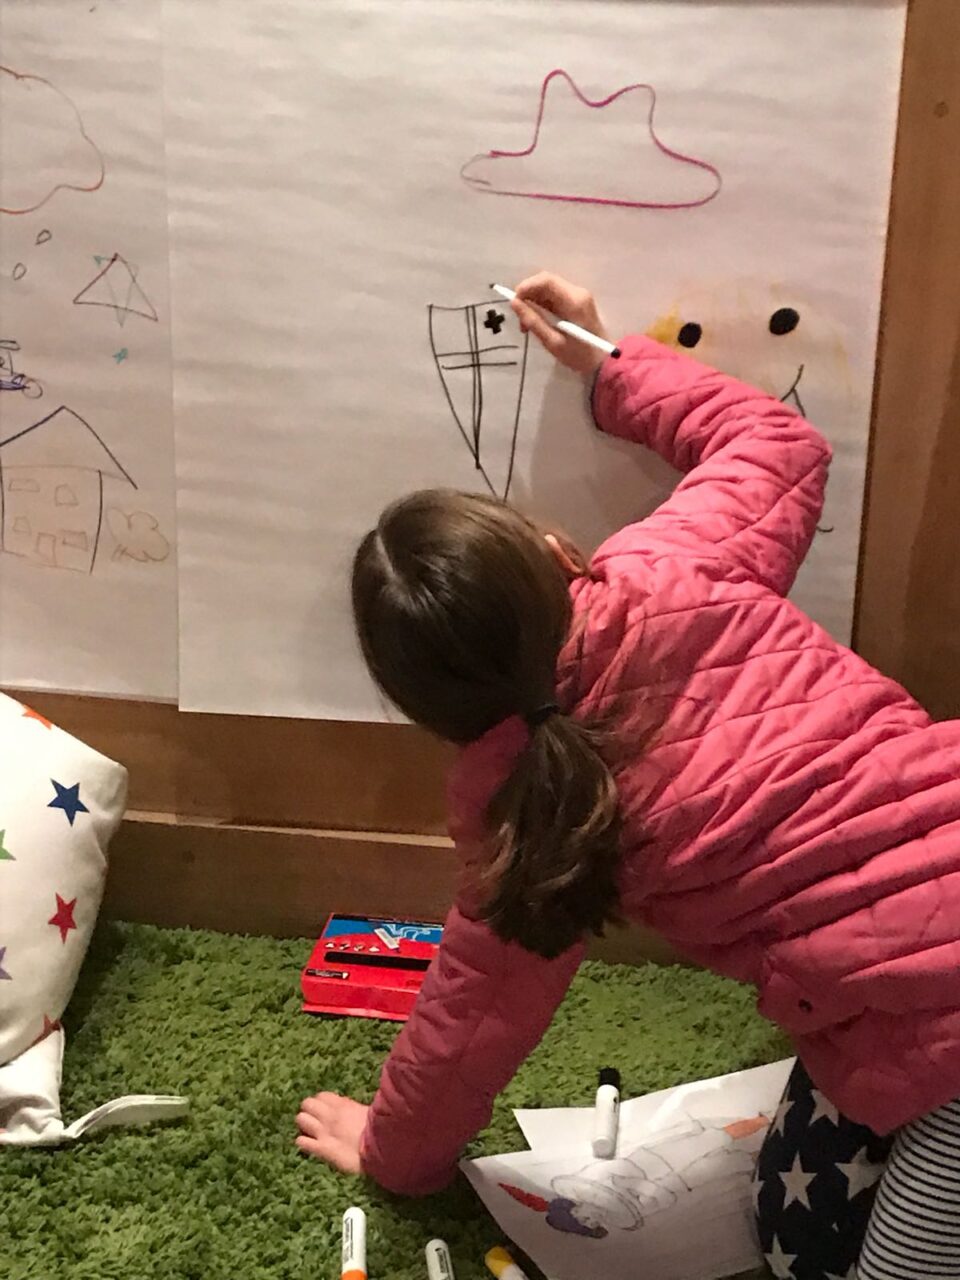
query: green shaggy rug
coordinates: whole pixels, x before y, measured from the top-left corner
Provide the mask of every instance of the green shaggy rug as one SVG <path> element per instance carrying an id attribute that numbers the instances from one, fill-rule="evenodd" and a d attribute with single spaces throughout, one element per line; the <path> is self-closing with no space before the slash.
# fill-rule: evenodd
<path id="1" fill-rule="evenodd" d="M 68 1038 L 62 1108 L 68 1121 L 115 1095 L 131 1092 L 184 1093 L 191 1099 L 189 1120 L 153 1131 L 114 1131 L 54 1152 L 0 1150 L 0 1279 L 13 1280 L 331 1280 L 338 1276 L 340 1216 L 349 1203 L 361 1204 L 369 1214 L 368 1260 L 371 1280 L 423 1280 L 423 1245 L 435 1235 L 449 1242 L 458 1280 L 481 1280 L 484 1252 L 498 1241 L 497 1229 L 464 1183 L 427 1202 L 403 1202 L 302 1158 L 293 1146 L 295 1113 L 302 1097 L 325 1088 L 369 1100 L 397 1027 L 359 1020 L 316 1020 L 300 1012 L 297 984 L 310 944 L 111 924 L 99 930 L 65 1022 Z M 598 1065 L 612 1061 L 621 1068 L 625 1096 L 771 1061 L 785 1054 L 783 1041 L 754 1013 L 752 993 L 709 975 L 678 969 L 610 967 L 592 963 L 584 967 L 544 1042 L 501 1099 L 491 1128 L 476 1145 L 476 1154 L 524 1148 L 509 1109 L 521 1105 L 587 1105 L 592 1099 Z"/>

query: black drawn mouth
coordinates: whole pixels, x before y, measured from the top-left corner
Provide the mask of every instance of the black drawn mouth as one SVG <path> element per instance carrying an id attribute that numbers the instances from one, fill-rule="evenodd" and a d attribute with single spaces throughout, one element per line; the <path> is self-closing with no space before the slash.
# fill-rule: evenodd
<path id="1" fill-rule="evenodd" d="M 798 365 L 796 376 L 790 388 L 781 398 L 781 402 L 794 404 L 802 416 L 806 417 L 806 412 L 799 393 L 799 388 L 805 369 L 805 364 Z M 818 526 L 816 531 L 821 534 L 834 533 L 835 526 Z"/>
<path id="2" fill-rule="evenodd" d="M 805 417 L 805 410 L 799 394 L 799 388 L 805 369 L 805 364 L 799 364 L 794 380 L 787 392 L 780 397 L 782 403 L 792 403 L 799 411 Z"/>

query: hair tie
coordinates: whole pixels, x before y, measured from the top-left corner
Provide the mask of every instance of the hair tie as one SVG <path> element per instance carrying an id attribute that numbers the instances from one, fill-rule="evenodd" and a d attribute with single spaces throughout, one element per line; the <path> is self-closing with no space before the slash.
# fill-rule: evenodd
<path id="1" fill-rule="evenodd" d="M 539 727 L 555 714 L 559 714 L 560 709 L 557 703 L 552 702 L 545 704 L 524 716 L 528 728 L 532 731 Z"/>

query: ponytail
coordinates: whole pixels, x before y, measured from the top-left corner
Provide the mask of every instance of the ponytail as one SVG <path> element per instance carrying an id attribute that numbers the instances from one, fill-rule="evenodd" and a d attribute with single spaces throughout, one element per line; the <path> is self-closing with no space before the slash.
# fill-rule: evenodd
<path id="1" fill-rule="evenodd" d="M 619 921 L 617 875 L 620 853 L 621 820 L 615 778 L 600 752 L 604 742 L 600 733 L 554 711 L 551 705 L 530 718 L 530 741 L 508 779 L 494 796 L 487 809 L 490 856 L 480 876 L 486 906 L 480 912 L 497 934 L 549 959 L 558 956 L 588 933 L 601 935 L 606 924 Z"/>
<path id="2" fill-rule="evenodd" d="M 571 633 L 573 614 L 567 574 L 556 553 L 558 542 L 501 500 L 429 489 L 388 507 L 356 552 L 352 582 L 353 610 L 361 649 L 376 684 L 410 719 L 450 742 L 466 746 L 526 708 L 530 739 L 511 775 L 488 805 L 482 861 L 471 868 L 480 911 L 499 935 L 549 958 L 617 918 L 617 873 L 621 824 L 615 782 L 600 750 L 607 745 L 599 733 L 560 713 L 552 701 L 558 658 Z M 568 567 L 585 571 L 585 563 L 570 543 L 559 540 Z"/>

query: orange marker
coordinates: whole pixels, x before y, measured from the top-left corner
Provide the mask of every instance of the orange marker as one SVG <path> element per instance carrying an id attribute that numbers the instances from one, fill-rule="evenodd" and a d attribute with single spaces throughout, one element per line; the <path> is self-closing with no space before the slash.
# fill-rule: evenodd
<path id="1" fill-rule="evenodd" d="M 488 1269 L 497 1280 L 527 1280 L 525 1274 L 516 1264 L 507 1250 L 501 1246 L 497 1246 L 486 1253 L 485 1262 Z"/>
<path id="2" fill-rule="evenodd" d="M 351 1207 L 344 1213 L 343 1223 L 341 1280 L 367 1280 L 366 1257 L 366 1216 L 361 1208 Z"/>

